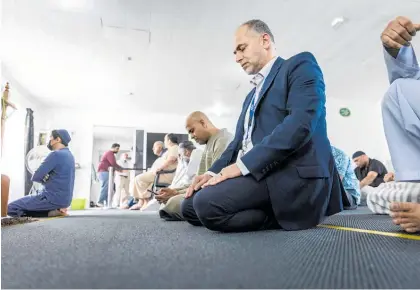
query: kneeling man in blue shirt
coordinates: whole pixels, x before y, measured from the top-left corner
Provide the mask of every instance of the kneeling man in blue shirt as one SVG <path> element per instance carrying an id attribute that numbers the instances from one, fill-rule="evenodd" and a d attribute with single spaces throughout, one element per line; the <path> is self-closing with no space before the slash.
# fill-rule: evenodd
<path id="1" fill-rule="evenodd" d="M 36 195 L 29 195 L 12 202 L 8 206 L 8 215 L 17 217 L 24 216 L 31 216 L 35 217 L 50 216 L 65 215 L 68 207 L 70 206 L 73 194 L 75 174 L 75 160 L 67 145 L 72 140 L 67 130 L 59 129 L 61 130 L 52 130 L 48 147 L 52 152 L 46 158 L 40 166 L 34 173 L 31 181 L 43 184 L 42 189 L 38 191 Z"/>

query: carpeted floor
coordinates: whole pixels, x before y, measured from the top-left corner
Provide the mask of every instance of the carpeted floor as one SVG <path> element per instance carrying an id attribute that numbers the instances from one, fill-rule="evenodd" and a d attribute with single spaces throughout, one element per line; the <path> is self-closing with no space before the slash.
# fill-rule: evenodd
<path id="1" fill-rule="evenodd" d="M 23 224 L 37 221 L 39 220 L 31 217 L 2 217 L 1 220 L 1 227 L 12 226 L 12 225 Z"/>
<path id="2" fill-rule="evenodd" d="M 183 222 L 163 222 L 155 214 L 112 210 L 97 210 L 75 213 L 72 217 L 61 218 L 2 228 L 2 288 L 389 288 L 417 288 L 420 284 L 420 241 L 378 235 L 321 228 L 296 232 L 273 231 L 236 234 L 223 234 L 191 226 Z M 356 219 L 357 215 L 371 218 L 360 210 L 346 217 Z M 342 222 L 343 216 L 337 216 L 335 222 Z M 356 221 L 353 225 L 362 224 Z"/>

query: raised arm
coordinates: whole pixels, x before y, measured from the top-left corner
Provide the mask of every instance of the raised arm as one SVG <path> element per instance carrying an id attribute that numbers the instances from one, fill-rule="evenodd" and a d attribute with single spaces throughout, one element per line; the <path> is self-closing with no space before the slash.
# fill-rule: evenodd
<path id="1" fill-rule="evenodd" d="M 381 40 L 384 47 L 384 56 L 390 83 L 391 83 L 400 78 L 405 78 L 420 79 L 420 69 L 413 47 L 410 42 L 412 39 L 420 29 L 420 24 L 413 23 L 411 20 L 405 17 L 397 17 L 396 19 L 390 22 L 381 35 Z"/>

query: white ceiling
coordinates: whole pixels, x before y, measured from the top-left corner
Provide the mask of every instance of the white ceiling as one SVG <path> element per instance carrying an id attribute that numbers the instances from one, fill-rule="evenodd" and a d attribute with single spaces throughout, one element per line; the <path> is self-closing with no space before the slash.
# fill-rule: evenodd
<path id="1" fill-rule="evenodd" d="M 134 138 L 135 128 L 124 127 L 112 126 L 94 126 L 93 131 L 93 135 L 94 139 L 99 140 L 104 140 L 118 142 L 133 142 Z"/>
<path id="2" fill-rule="evenodd" d="M 186 114 L 194 110 L 215 110 L 222 114 L 230 114 L 232 110 L 238 110 L 243 99 L 249 88 L 248 77 L 235 62 L 232 53 L 234 31 L 240 23 L 253 18 L 260 18 L 268 23 L 275 35 L 278 53 L 286 58 L 302 51 L 310 51 L 314 53 L 322 67 L 327 84 L 327 94 L 329 98 L 364 100 L 379 100 L 386 88 L 387 82 L 379 35 L 388 21 L 398 15 L 415 16 L 420 22 L 420 0 L 177 0 L 2 0 L 2 49 L 3 73 L 44 103 L 53 106 L 84 108 L 89 107 L 93 110 L 130 108 L 140 112 L 145 111 L 173 112 L 175 107 L 180 114 Z M 333 18 L 344 16 L 348 21 L 338 29 L 331 28 Z M 414 44 L 420 45 L 420 36 Z"/>

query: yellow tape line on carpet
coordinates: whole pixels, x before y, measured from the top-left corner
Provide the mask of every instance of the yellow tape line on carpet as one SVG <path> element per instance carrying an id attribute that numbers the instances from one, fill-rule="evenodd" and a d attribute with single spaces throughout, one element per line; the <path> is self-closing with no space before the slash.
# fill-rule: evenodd
<path id="1" fill-rule="evenodd" d="M 340 226 L 328 225 L 318 225 L 318 227 L 333 229 L 339 230 L 343 230 L 356 232 L 373 234 L 400 238 L 414 240 L 420 240 L 420 236 L 402 233 L 396 233 L 386 232 L 371 230 L 344 227 Z"/>
<path id="2" fill-rule="evenodd" d="M 62 218 L 66 216 L 57 216 L 55 217 L 41 218 L 37 221 L 46 221 L 54 219 Z"/>

